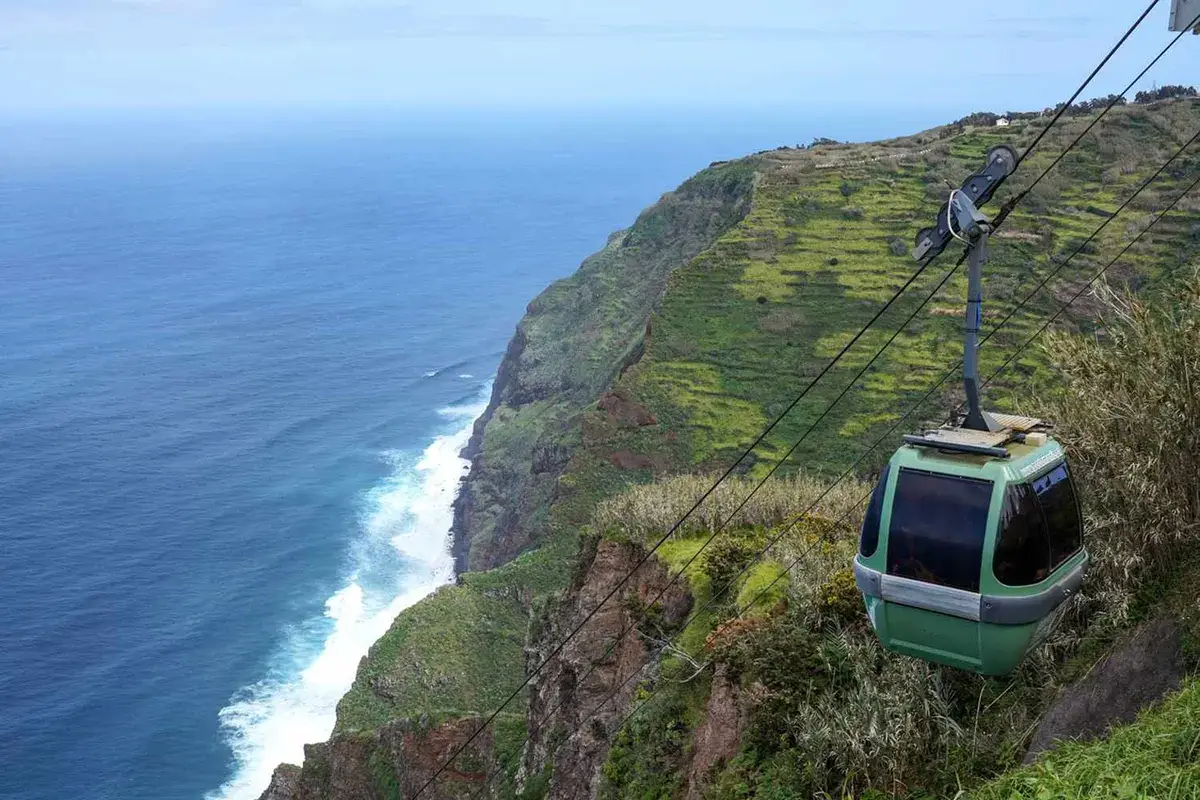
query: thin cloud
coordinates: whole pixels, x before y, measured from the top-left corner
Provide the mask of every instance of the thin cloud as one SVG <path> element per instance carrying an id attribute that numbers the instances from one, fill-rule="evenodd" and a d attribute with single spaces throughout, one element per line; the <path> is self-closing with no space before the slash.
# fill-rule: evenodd
<path id="1" fill-rule="evenodd" d="M 546 15 L 481 11 L 464 2 L 458 14 L 446 10 L 449 6 L 385 0 L 103 0 L 0 0 L 0 38 L 13 46 L 51 44 L 119 47 L 147 42 L 228 44 L 378 41 L 410 39 L 462 39 L 550 41 L 576 39 L 697 43 L 736 42 L 910 41 L 923 44 L 950 37 L 958 41 L 1016 40 L 1054 42 L 1082 37 L 1080 24 L 1064 24 L 1069 18 L 992 20 L 980 25 L 916 25 L 911 27 L 873 26 L 854 27 L 836 24 L 717 23 L 688 20 L 623 21 L 613 15 L 583 18 L 565 12 Z M 17 10 L 14 17 L 3 12 Z"/>

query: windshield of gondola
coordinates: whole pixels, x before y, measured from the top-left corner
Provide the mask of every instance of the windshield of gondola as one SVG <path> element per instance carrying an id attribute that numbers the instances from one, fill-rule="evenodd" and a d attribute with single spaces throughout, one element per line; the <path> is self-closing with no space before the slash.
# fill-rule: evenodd
<path id="1" fill-rule="evenodd" d="M 888 573 L 929 583 L 975 592 L 979 591 L 980 563 L 993 485 L 991 481 L 906 469 L 902 469 L 898 477 L 888 534 L 887 555 Z"/>

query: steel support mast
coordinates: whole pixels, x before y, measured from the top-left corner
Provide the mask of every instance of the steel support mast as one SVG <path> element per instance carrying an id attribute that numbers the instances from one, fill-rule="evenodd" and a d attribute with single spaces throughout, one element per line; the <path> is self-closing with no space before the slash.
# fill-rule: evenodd
<path id="1" fill-rule="evenodd" d="M 924 229 L 917 234 L 914 256 L 918 261 L 924 261 L 936 255 L 954 239 L 967 244 L 968 292 L 964 323 L 963 381 L 967 404 L 967 414 L 960 427 L 972 430 L 994 432 L 1003 428 L 992 416 L 983 410 L 980 401 L 978 363 L 979 335 L 982 318 L 982 275 L 991 228 L 990 220 L 977 208 L 989 200 L 996 187 L 1016 169 L 1017 155 L 1008 146 L 997 146 L 988 151 L 987 162 L 982 171 L 971 176 L 959 189 L 953 190 L 940 212 L 935 227 Z"/>

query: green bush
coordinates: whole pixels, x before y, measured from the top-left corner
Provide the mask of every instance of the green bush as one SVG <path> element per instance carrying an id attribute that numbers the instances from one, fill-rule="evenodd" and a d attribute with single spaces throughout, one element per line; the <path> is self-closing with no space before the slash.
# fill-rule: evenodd
<path id="1" fill-rule="evenodd" d="M 762 549 L 766 541 L 765 532 L 760 528 L 732 530 L 726 535 L 716 538 L 703 554 L 703 568 L 710 580 L 710 584 L 716 592 L 720 592 L 728 586 Z M 726 601 L 732 601 L 736 593 L 726 592 L 725 597 Z"/>
<path id="2" fill-rule="evenodd" d="M 865 619 L 863 600 L 856 583 L 852 569 L 846 568 L 837 571 L 821 585 L 817 600 L 817 610 L 822 614 L 846 623 Z"/>
<path id="3" fill-rule="evenodd" d="M 655 694 L 616 736 L 601 771 L 602 779 L 597 797 L 601 800 L 617 800 L 621 798 L 645 798 L 649 800 L 669 800 L 677 794 L 683 783 L 685 757 L 692 738 L 692 732 L 699 723 L 708 691 L 708 683 L 700 679 L 682 683 L 660 678 L 656 688 L 649 685 L 639 687 L 633 701 L 640 702 Z"/>

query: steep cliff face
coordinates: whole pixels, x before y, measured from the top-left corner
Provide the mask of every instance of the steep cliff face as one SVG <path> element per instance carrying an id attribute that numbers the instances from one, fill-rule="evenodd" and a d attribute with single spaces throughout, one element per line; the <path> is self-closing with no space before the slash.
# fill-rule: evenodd
<path id="1" fill-rule="evenodd" d="M 622 368 L 638 359 L 647 322 L 663 296 L 669 275 L 709 246 L 748 213 L 755 177 L 755 161 L 747 160 L 710 167 L 646 210 L 629 230 L 612 235 L 604 249 L 586 260 L 575 274 L 552 285 L 530 303 L 499 367 L 489 406 L 477 422 L 466 453 L 473 464 L 455 503 L 454 532 L 456 562 L 460 571 L 487 569 L 505 563 L 545 535 L 549 526 L 546 510 L 555 497 L 557 484 L 579 439 L 579 415 L 609 386 Z"/>
<path id="2" fill-rule="evenodd" d="M 535 626 L 526 661 L 531 673 L 594 607 L 601 609 L 560 652 L 551 656 L 532 685 L 526 723 L 529 736 L 519 776 L 541 776 L 548 800 L 626 796 L 608 780 L 614 740 L 650 691 L 664 682 L 686 687 L 694 702 L 695 731 L 678 728 L 670 733 L 678 738 L 670 766 L 681 775 L 679 798 L 701 800 L 715 773 L 738 752 L 750 701 L 724 663 L 718 664 L 711 676 L 695 662 L 686 663 L 684 672 L 663 670 L 664 646 L 696 609 L 698 602 L 688 581 L 672 579 L 673 572 L 656 558 L 634 571 L 646 548 L 624 542 L 600 541 L 591 558 L 585 558 L 577 581 Z M 620 585 L 613 599 L 600 606 L 601 600 Z M 636 622 L 636 632 L 620 638 Z M 624 576 L 633 575 L 622 587 Z"/>
<path id="3" fill-rule="evenodd" d="M 261 800 L 390 800 L 415 796 L 482 723 L 482 718 L 472 716 L 452 719 L 437 724 L 397 720 L 369 733 L 335 735 L 328 742 L 306 746 L 304 769 L 283 764 L 276 769 L 270 786 Z M 491 726 L 480 733 L 421 795 L 432 800 L 464 800 L 481 788 L 492 771 L 498 757 L 497 740 L 505 731 L 504 720 L 497 734 Z"/>
<path id="4" fill-rule="evenodd" d="M 619 589 L 581 629 L 560 652 L 551 656 L 533 684 L 527 719 L 531 739 L 525 753 L 524 772 L 529 775 L 550 774 L 548 797 L 564 800 L 595 796 L 610 742 L 639 685 L 638 674 L 653 667 L 657 654 L 654 633 L 643 631 L 618 639 L 659 594 L 663 594 L 651 611 L 662 628 L 676 626 L 690 611 L 693 601 L 684 583 L 671 583 L 669 571 L 653 558 L 636 571 L 632 571 L 646 551 L 631 544 L 601 541 L 578 582 L 549 613 L 526 657 L 531 671 L 614 589 Z"/>
<path id="5" fill-rule="evenodd" d="M 743 693 L 736 679 L 731 677 L 726 664 L 722 663 L 716 667 L 703 720 L 696 731 L 688 765 L 685 787 L 685 800 L 701 800 L 714 772 L 737 753 L 739 748 L 747 709 L 743 708 Z"/>

